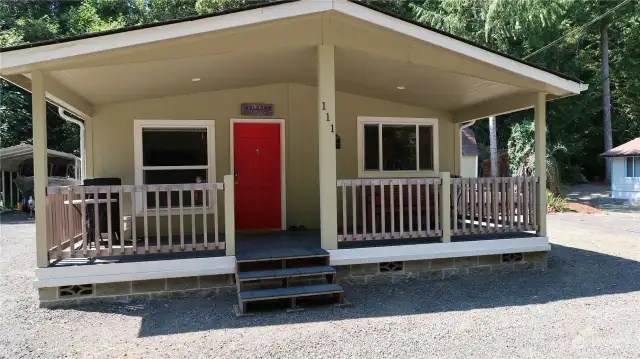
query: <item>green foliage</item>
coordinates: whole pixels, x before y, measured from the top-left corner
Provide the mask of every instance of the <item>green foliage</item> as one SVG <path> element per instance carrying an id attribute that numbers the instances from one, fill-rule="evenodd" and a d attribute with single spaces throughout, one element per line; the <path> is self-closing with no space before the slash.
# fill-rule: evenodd
<path id="1" fill-rule="evenodd" d="M 546 193 L 547 201 L 547 212 L 551 213 L 552 212 L 569 212 L 569 203 L 566 198 L 561 197 L 557 195 L 553 195 L 548 189 Z"/>

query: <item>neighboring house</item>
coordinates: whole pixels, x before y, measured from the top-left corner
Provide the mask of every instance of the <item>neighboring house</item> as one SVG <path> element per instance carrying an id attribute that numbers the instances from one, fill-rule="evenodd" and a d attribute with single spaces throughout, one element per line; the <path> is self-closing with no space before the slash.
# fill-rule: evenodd
<path id="1" fill-rule="evenodd" d="M 611 196 L 615 199 L 640 199 L 640 137 L 628 142 L 603 153 L 599 156 L 610 158 L 612 164 L 611 183 Z"/>
<path id="2" fill-rule="evenodd" d="M 37 264 L 35 285 L 43 303 L 97 296 L 108 296 L 229 287 L 261 274 L 243 272 L 244 263 L 278 261 L 283 257 L 323 257 L 314 270 L 336 270 L 339 277 L 361 278 L 400 273 L 436 278 L 476 273 L 544 265 L 549 246 L 546 230 L 545 170 L 538 170 L 542 178 L 450 178 L 461 171 L 459 124 L 533 107 L 537 131 L 546 131 L 546 101 L 578 94 L 587 88 L 578 81 L 428 27 L 403 20 L 355 2 L 337 0 L 273 3 L 240 10 L 3 49 L 0 75 L 32 92 L 37 198 L 47 197 L 47 206 L 37 206 Z M 83 118 L 86 135 L 87 178 L 105 178 L 88 186 L 45 188 L 45 99 Z M 536 136 L 536 167 L 545 167 L 545 136 Z M 269 293 L 276 295 L 339 289 L 332 285 Z M 261 295 L 242 292 L 239 296 L 243 302 Z M 276 272 L 275 278 L 292 275 L 290 271 Z"/>
<path id="3" fill-rule="evenodd" d="M 474 178 L 478 177 L 478 153 L 475 135 L 473 131 L 469 126 L 461 130 L 461 153 L 460 176 L 464 178 Z"/>

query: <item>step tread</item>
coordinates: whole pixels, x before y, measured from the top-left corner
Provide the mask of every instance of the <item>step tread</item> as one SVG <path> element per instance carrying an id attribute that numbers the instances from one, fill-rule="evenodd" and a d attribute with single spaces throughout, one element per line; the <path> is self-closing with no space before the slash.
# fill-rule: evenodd
<path id="1" fill-rule="evenodd" d="M 283 288 L 258 290 L 244 291 L 240 292 L 239 296 L 241 301 L 268 299 L 283 298 L 295 296 L 311 295 L 335 293 L 344 291 L 341 285 L 335 284 L 321 284 L 317 285 L 313 285 Z"/>
<path id="2" fill-rule="evenodd" d="M 245 262 L 258 261 L 273 260 L 289 258 L 320 257 L 329 256 L 329 252 L 321 248 L 279 248 L 281 249 L 276 249 L 261 251 L 255 251 L 236 254 L 236 262 Z"/>
<path id="3" fill-rule="evenodd" d="M 307 267 L 295 268 L 272 270 L 266 270 L 246 272 L 238 272 L 238 279 L 242 281 L 249 280 L 254 280 L 270 278 L 283 278 L 287 277 L 298 276 L 322 274 L 335 273 L 335 268 L 328 266 L 317 266 L 313 267 Z"/>

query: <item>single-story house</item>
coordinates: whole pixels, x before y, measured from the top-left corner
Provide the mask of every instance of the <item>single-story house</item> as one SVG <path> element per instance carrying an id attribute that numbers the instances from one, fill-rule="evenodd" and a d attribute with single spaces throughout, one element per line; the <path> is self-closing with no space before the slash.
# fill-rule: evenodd
<path id="1" fill-rule="evenodd" d="M 474 132 L 470 127 L 463 127 L 461 130 L 461 149 L 460 176 L 464 178 L 474 178 L 478 177 L 478 153 L 476 140 Z"/>
<path id="2" fill-rule="evenodd" d="M 640 200 L 640 136 L 619 146 L 605 152 L 599 156 L 611 159 L 611 196 L 615 199 L 619 199 Z"/>
<path id="3" fill-rule="evenodd" d="M 371 276 L 419 275 L 431 278 L 544 266 L 549 245 L 546 231 L 545 160 L 546 101 L 579 94 L 587 87 L 570 76 L 554 72 L 418 23 L 406 21 L 357 2 L 304 0 L 272 3 L 249 8 L 2 49 L 0 76 L 32 92 L 36 197 L 48 199 L 46 205 L 37 207 L 37 264 L 35 284 L 42 303 L 107 296 L 238 288 L 241 305 L 265 293 L 246 293 L 241 284 L 263 278 L 249 265 L 283 263 L 288 271 L 271 273 L 274 279 L 292 276 L 291 268 L 321 257 L 312 273 L 327 270 L 343 279 L 368 281 Z M 530 108 L 535 112 L 536 177 L 461 178 L 460 124 Z M 47 100 L 84 119 L 87 178 L 97 178 L 89 186 L 47 187 L 45 105 Z M 306 286 L 268 293 L 276 295 L 340 291 L 334 282 L 327 287 Z"/>

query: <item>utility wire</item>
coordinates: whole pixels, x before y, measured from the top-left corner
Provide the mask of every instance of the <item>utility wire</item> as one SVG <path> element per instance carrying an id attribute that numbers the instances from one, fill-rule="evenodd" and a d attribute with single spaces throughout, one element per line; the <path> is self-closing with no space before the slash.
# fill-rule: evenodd
<path id="1" fill-rule="evenodd" d="M 561 40 L 589 26 L 600 20 L 610 14 L 614 12 L 618 9 L 631 1 L 632 0 L 625 0 L 619 4 L 603 14 L 595 18 L 586 24 L 580 27 L 569 32 L 564 35 L 541 48 L 526 56 L 521 59 L 525 60 L 543 51 L 552 46 Z"/>

